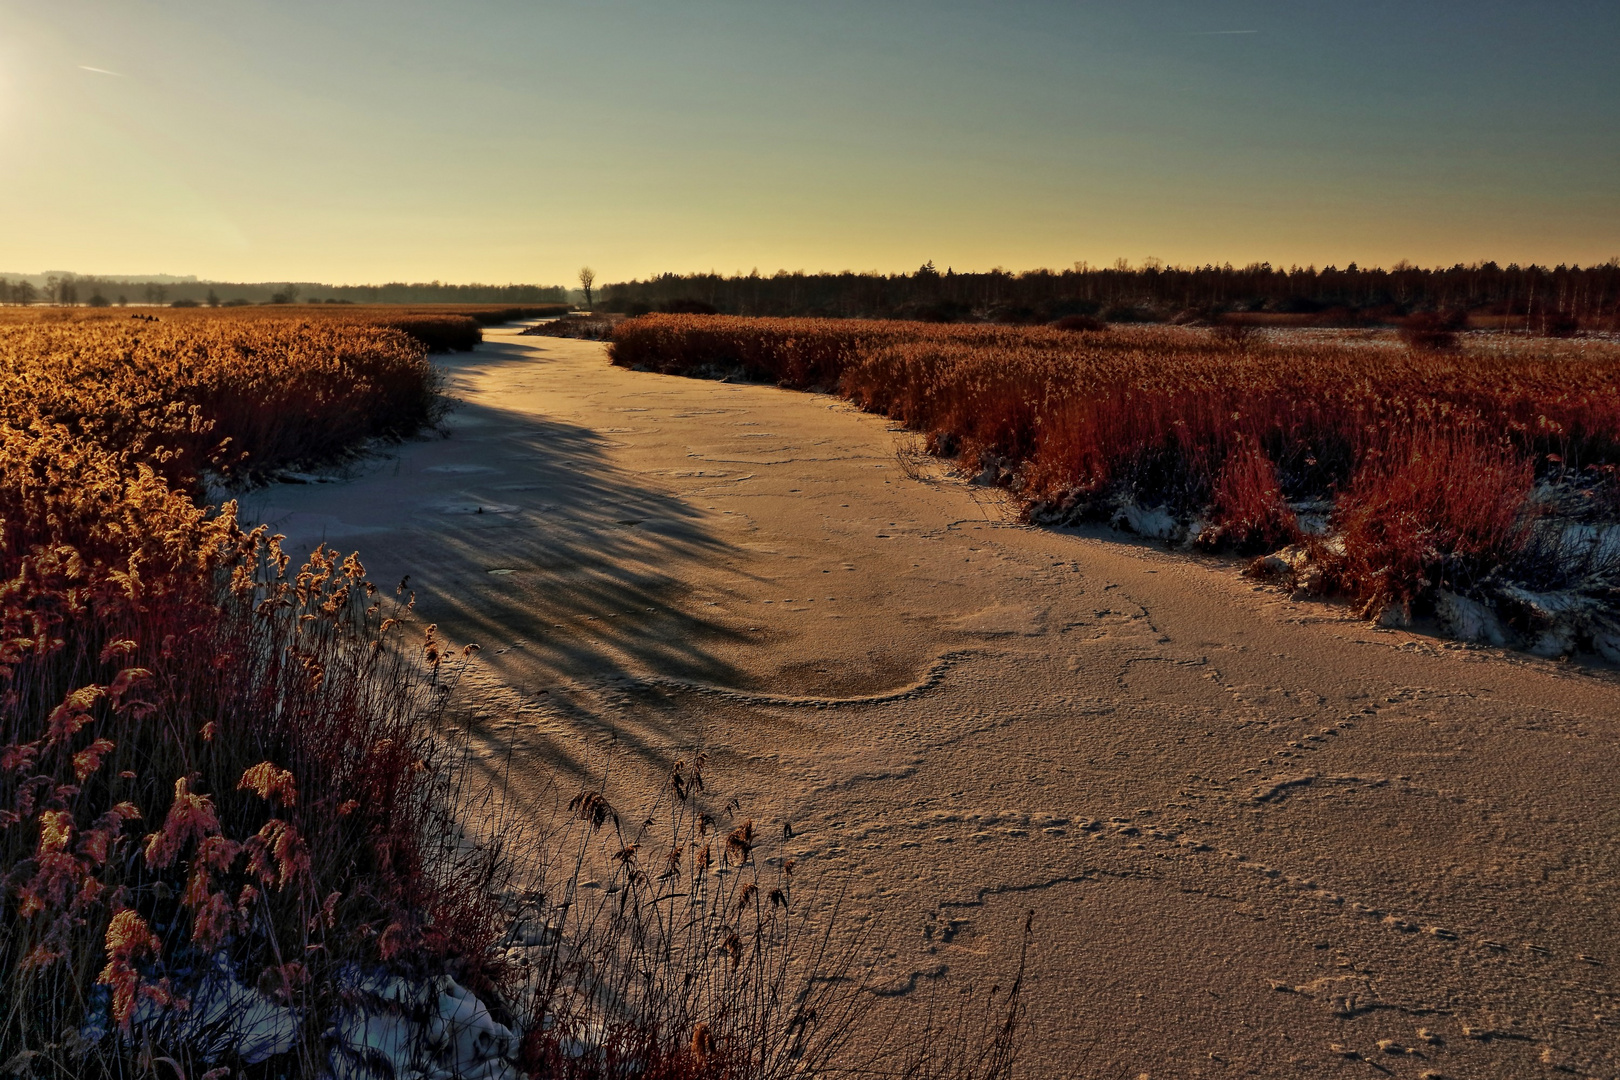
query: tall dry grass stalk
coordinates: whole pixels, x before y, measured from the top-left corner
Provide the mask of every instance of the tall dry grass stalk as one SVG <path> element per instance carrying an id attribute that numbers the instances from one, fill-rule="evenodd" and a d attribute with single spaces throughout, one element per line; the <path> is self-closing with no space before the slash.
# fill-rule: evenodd
<path id="1" fill-rule="evenodd" d="M 578 1078 L 761 1080 L 842 1075 L 920 1080 L 1006 1080 L 1016 1059 L 1024 1015 L 1022 987 L 1030 921 L 1008 982 L 989 988 L 946 985 L 878 1021 L 857 960 L 866 935 L 841 926 L 838 900 L 818 907 L 815 888 L 801 883 L 793 859 L 782 857 L 733 801 L 711 811 L 701 755 L 674 763 L 657 795 L 631 818 L 609 802 L 607 781 L 578 790 L 553 816 L 530 888 L 520 896 L 511 952 L 521 973 L 512 1001 L 526 1028 L 521 1062 L 530 1075 Z"/>

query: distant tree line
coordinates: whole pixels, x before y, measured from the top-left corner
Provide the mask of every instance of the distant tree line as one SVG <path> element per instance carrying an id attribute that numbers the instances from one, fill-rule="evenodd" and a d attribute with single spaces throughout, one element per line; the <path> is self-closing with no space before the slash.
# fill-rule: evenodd
<path id="1" fill-rule="evenodd" d="M 773 275 L 671 274 L 603 286 L 601 309 L 627 313 L 707 310 L 742 315 L 917 318 L 941 321 L 988 320 L 1015 322 L 1046 321 L 1070 315 L 1099 316 L 1119 322 L 1250 313 L 1322 317 L 1323 322 L 1393 318 L 1426 311 L 1543 317 L 1554 312 L 1585 321 L 1620 318 L 1620 257 L 1596 266 L 1501 266 L 1494 262 L 1428 269 L 1401 262 L 1390 268 L 1276 267 L 1267 262 L 1245 266 L 1166 266 L 1154 259 L 1134 268 L 1122 260 L 1107 269 L 1077 262 L 1072 269 L 959 273 L 927 264 L 907 274 L 778 272 Z"/>
<path id="2" fill-rule="evenodd" d="M 563 286 L 420 283 L 391 283 L 380 285 L 335 285 L 301 282 L 234 283 L 199 281 L 144 282 L 68 274 L 49 275 L 41 286 L 26 278 L 9 281 L 0 277 L 0 303 L 107 306 L 114 303 L 232 306 L 237 304 L 346 302 L 372 304 L 439 303 L 519 304 L 567 302 L 567 291 Z"/>

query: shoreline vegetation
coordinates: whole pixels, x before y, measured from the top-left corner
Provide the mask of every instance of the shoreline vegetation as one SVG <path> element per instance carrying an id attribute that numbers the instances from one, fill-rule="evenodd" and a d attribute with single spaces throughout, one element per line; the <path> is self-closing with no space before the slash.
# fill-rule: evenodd
<path id="1" fill-rule="evenodd" d="M 414 618 L 407 584 L 378 589 L 356 554 L 289 552 L 265 527 L 243 528 L 233 502 L 204 506 L 206 492 L 255 486 L 293 469 L 317 469 L 434 425 L 444 407 L 428 344 L 457 349 L 508 308 L 469 315 L 437 309 L 263 309 L 148 313 L 10 312 L 0 325 L 0 971 L 0 1062 L 9 1075 L 390 1078 L 395 1075 L 782 1078 L 851 1057 L 850 1034 L 863 1019 L 861 978 L 796 896 L 791 869 L 741 814 L 705 791 L 702 758 L 675 763 L 654 805 L 620 814 L 605 783 L 557 799 L 550 821 L 513 821 L 497 790 L 476 790 L 450 702 L 472 646 L 454 649 Z M 958 995 L 895 1029 L 869 1065 L 889 1076 L 1001 1080 L 1012 1067 L 1022 1015 L 1020 956 L 1010 988 Z"/>
<path id="2" fill-rule="evenodd" d="M 978 481 L 1008 488 L 1031 521 L 1052 524 L 1106 522 L 1171 544 L 1260 556 L 1249 571 L 1304 594 L 1349 596 L 1362 616 L 1394 625 L 1432 614 L 1453 637 L 1552 655 L 1589 651 L 1620 662 L 1620 343 L 1601 339 L 1562 340 L 1487 333 L 1458 334 L 1439 320 L 1409 319 L 1402 332 L 1260 331 L 1244 325 L 1114 327 L 1087 321 L 1039 327 L 654 314 L 621 321 L 613 330 L 612 363 L 669 374 L 739 378 L 842 395 L 923 435 L 931 452 L 952 459 Z"/>
<path id="3" fill-rule="evenodd" d="M 255 1025 L 236 1062 L 292 1055 L 305 1075 L 323 1068 L 315 1010 L 346 966 L 413 954 L 448 967 L 474 988 L 488 978 L 497 950 L 491 883 L 501 864 L 487 853 L 458 851 L 450 828 L 445 749 L 428 737 L 450 663 L 432 639 L 407 641 L 357 561 L 323 549 L 295 561 L 264 528 L 243 530 L 229 501 L 215 510 L 200 503 L 207 475 L 250 481 L 277 469 L 342 456 L 366 440 L 403 438 L 433 420 L 439 380 L 420 343 L 397 329 L 278 320 L 136 322 L 126 319 L 0 325 L 6 396 L 0 424 L 0 637 L 5 693 L 0 715 L 0 869 L 7 889 L 0 921 L 0 1057 L 34 1075 L 116 1075 L 167 1054 L 196 1076 L 245 1011 Z M 242 1010 L 205 1009 L 220 972 Z"/>

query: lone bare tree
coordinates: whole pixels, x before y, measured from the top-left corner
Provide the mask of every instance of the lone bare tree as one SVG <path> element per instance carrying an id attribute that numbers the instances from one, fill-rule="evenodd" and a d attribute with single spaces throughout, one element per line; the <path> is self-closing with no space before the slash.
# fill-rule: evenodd
<path id="1" fill-rule="evenodd" d="M 578 279 L 585 294 L 586 308 L 591 307 L 593 302 L 592 293 L 595 276 L 593 269 L 587 266 L 579 269 Z"/>

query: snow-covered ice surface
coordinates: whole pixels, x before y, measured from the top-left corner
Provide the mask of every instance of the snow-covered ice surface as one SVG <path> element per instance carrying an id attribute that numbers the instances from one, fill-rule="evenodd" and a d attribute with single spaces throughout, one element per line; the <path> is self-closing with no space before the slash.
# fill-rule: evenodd
<path id="1" fill-rule="evenodd" d="M 1275 577 L 1303 571 L 1309 562 L 1309 551 L 1301 545 L 1289 545 L 1277 551 L 1259 558 L 1251 566 L 1251 572 L 1257 576 Z"/>
<path id="2" fill-rule="evenodd" d="M 1620 662 L 1620 617 L 1612 607 L 1584 594 L 1572 591 L 1536 592 L 1514 585 L 1506 585 L 1496 590 L 1500 600 L 1517 611 L 1530 628 L 1524 647 L 1535 656 L 1552 657 L 1572 654 L 1582 640 L 1590 640 L 1594 651 L 1608 660 Z"/>
<path id="3" fill-rule="evenodd" d="M 1321 499 L 1320 500 L 1298 501 L 1289 503 L 1289 507 L 1294 512 L 1300 532 L 1308 536 L 1322 537 L 1329 534 L 1333 505 L 1331 500 Z"/>

